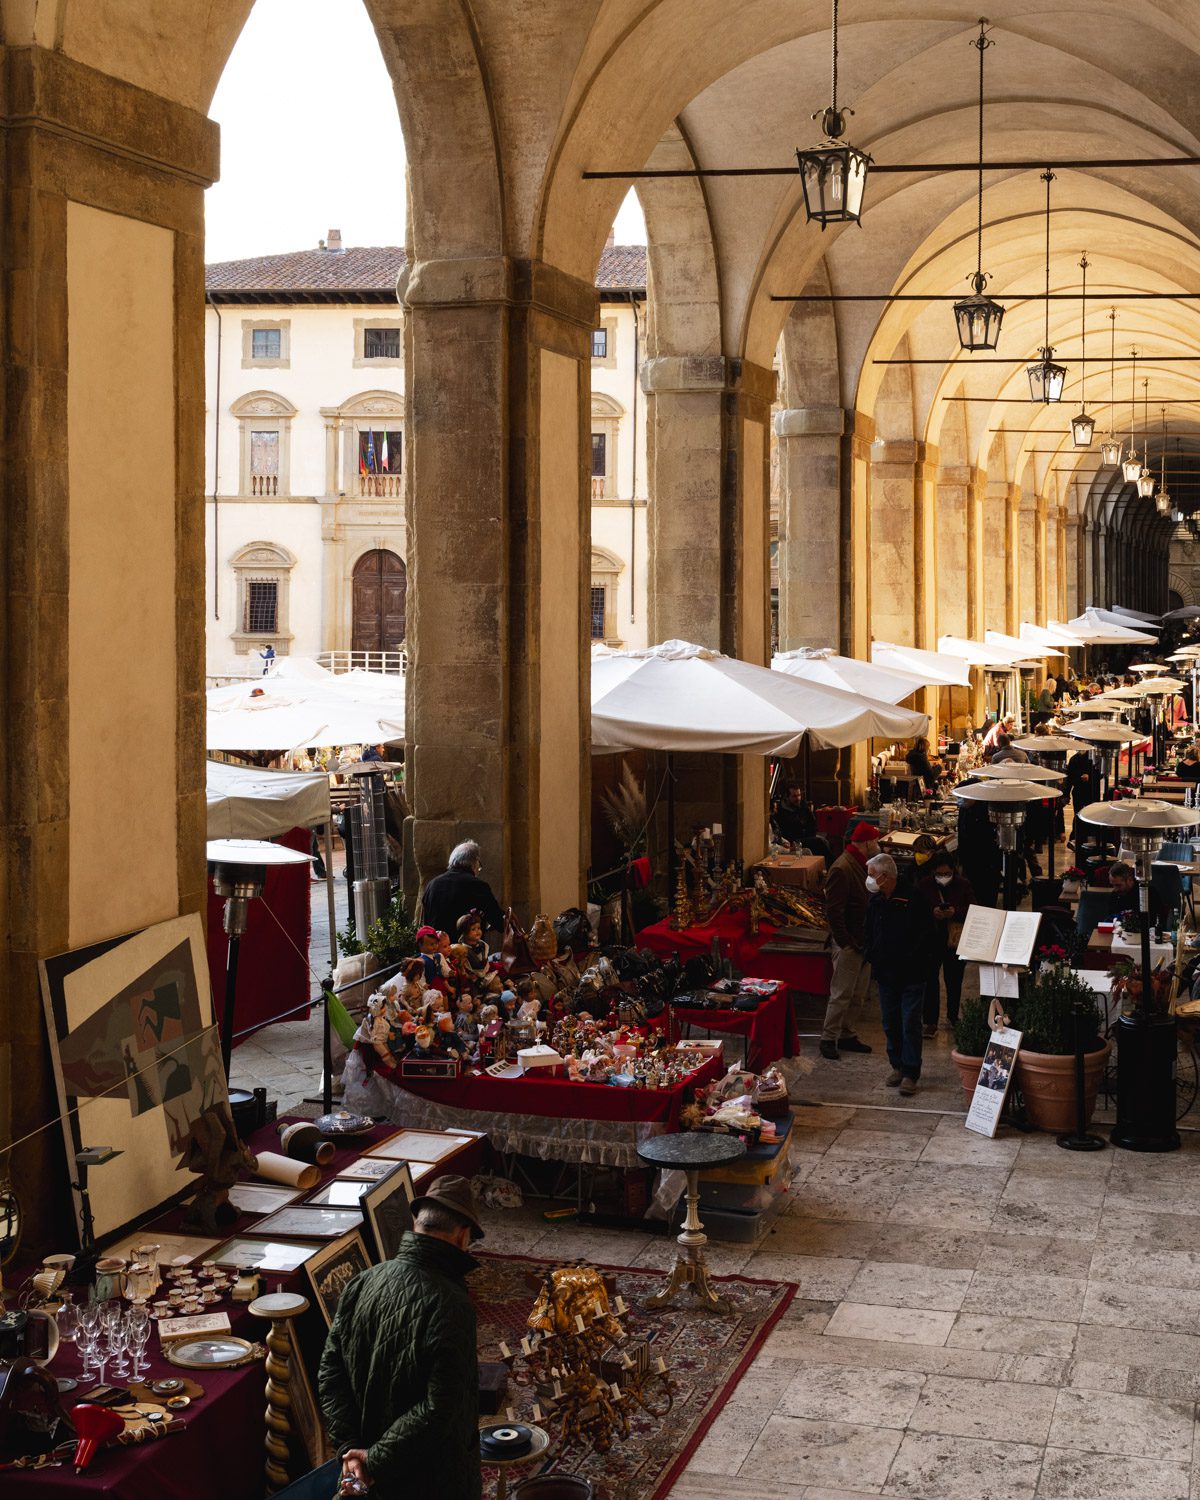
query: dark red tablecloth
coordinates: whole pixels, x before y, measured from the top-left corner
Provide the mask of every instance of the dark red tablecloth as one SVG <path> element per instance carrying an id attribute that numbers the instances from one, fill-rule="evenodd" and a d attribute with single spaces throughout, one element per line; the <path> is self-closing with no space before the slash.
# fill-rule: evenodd
<path id="1" fill-rule="evenodd" d="M 795 1056 L 800 1046 L 791 993 L 781 982 L 774 994 L 761 1000 L 757 1008 L 751 1012 L 732 1009 L 711 1010 L 672 1004 L 672 1039 L 676 1040 L 683 1034 L 682 1027 L 689 1026 L 746 1037 L 746 1066 L 753 1071 L 760 1071 L 779 1058 Z"/>
<path id="2" fill-rule="evenodd" d="M 184 1372 L 204 1388 L 205 1396 L 186 1409 L 184 1431 L 132 1449 L 103 1449 L 86 1475 L 76 1476 L 71 1467 L 0 1473 L 0 1496 L 37 1495 L 39 1500 L 68 1500 L 81 1493 L 109 1496 L 111 1500 L 260 1500 L 265 1492 L 264 1366 L 261 1359 L 239 1369 Z M 321 1169 L 322 1182 L 329 1180 L 372 1144 L 397 1133 L 394 1125 L 382 1123 L 364 1135 L 338 1145 L 331 1163 Z M 233 1332 L 240 1337 L 261 1341 L 267 1325 L 237 1304 L 225 1301 L 215 1310 L 228 1311 Z M 450 1169 L 472 1177 L 481 1164 L 483 1143 L 466 1137 L 468 1154 L 434 1169 L 433 1178 Z M 50 1368 L 54 1376 L 78 1376 L 79 1364 L 74 1346 L 63 1346 Z M 158 1355 L 158 1337 L 153 1334 L 148 1349 L 151 1379 L 181 1374 Z M 251 1136 L 249 1144 L 258 1151 L 280 1148 L 276 1127 L 270 1124 Z M 285 1289 L 305 1292 L 307 1284 L 302 1270 L 291 1277 L 270 1277 L 271 1291 L 279 1281 Z M 182 1213 L 175 1209 L 145 1227 L 178 1232 Z M 259 1216 L 242 1214 L 231 1232 L 245 1232 Z M 110 1370 L 105 1373 L 109 1383 L 118 1383 Z M 74 1397 L 63 1398 L 69 1413 Z"/>
<path id="3" fill-rule="evenodd" d="M 718 939 L 721 956 L 729 958 L 737 969 L 747 976 L 778 979 L 797 992 L 820 995 L 828 994 L 831 968 L 829 953 L 801 954 L 762 952 L 763 944 L 769 941 L 777 929 L 769 922 L 762 923 L 756 936 L 750 937 L 748 913 L 744 909 L 721 913 L 714 923 L 690 927 L 680 931 L 673 930 L 666 919 L 637 933 L 636 945 L 665 956 L 677 951 L 683 959 L 711 952 L 714 936 Z"/>
<path id="4" fill-rule="evenodd" d="M 309 949 L 311 866 L 299 865 L 269 868 L 263 896 L 249 902 L 247 930 L 240 945 L 235 1024 L 240 1032 L 303 1004 L 317 988 L 308 971 L 307 954 Z M 224 901 L 212 894 L 210 882 L 207 918 L 207 953 L 216 1017 L 219 1023 L 223 1014 L 228 942 L 222 927 Z M 295 829 L 277 839 L 280 844 L 307 854 L 312 836 L 308 829 Z M 290 1019 L 301 1020 L 310 1014 L 306 1008 Z"/>
<path id="5" fill-rule="evenodd" d="M 655 1090 L 618 1087 L 606 1084 L 527 1076 L 510 1079 L 465 1075 L 456 1080 L 397 1079 L 399 1087 L 446 1107 L 531 1115 L 555 1118 L 588 1119 L 629 1123 L 662 1123 L 670 1132 L 678 1129 L 679 1113 L 688 1089 L 715 1079 L 724 1070 L 720 1059 L 712 1059 L 683 1082 L 671 1089 Z"/>

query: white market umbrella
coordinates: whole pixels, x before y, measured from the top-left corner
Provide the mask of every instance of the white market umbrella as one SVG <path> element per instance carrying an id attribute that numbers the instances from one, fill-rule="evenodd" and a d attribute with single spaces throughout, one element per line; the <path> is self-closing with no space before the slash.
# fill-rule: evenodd
<path id="1" fill-rule="evenodd" d="M 638 749 L 790 756 L 797 751 L 807 734 L 818 748 L 839 748 L 871 738 L 911 738 L 926 733 L 929 716 L 776 672 L 686 642 L 669 641 L 648 649 L 617 652 L 597 647 L 591 661 L 592 744 L 594 752 Z"/>
<path id="2" fill-rule="evenodd" d="M 1000 670 L 1006 670 L 1029 658 L 1028 651 L 1020 646 L 1012 647 L 946 635 L 938 639 L 938 649 L 940 653 L 960 657 L 970 665 Z"/>
<path id="3" fill-rule="evenodd" d="M 1106 611 L 1088 610 L 1066 622 L 1050 622 L 1052 628 L 1060 628 L 1077 635 L 1081 644 L 1155 644 L 1158 635 L 1139 630 L 1135 630 L 1115 617 L 1106 618 Z"/>
<path id="4" fill-rule="evenodd" d="M 1081 649 L 1084 643 L 1076 632 L 1069 631 L 1059 625 L 1040 626 L 1024 621 L 1019 627 L 1019 639 L 1032 647 L 1044 648 L 1049 647 L 1062 647 L 1068 649 Z"/>
<path id="5" fill-rule="evenodd" d="M 892 670 L 919 676 L 926 686 L 971 687 L 969 668 L 961 657 L 880 641 L 873 641 L 871 645 L 871 661 L 876 665 Z"/>
<path id="6" fill-rule="evenodd" d="M 929 685 L 923 676 L 835 654 L 829 649 L 802 649 L 776 654 L 771 663 L 772 670 L 822 685 L 863 695 L 883 702 L 896 704 Z"/>
<path id="7" fill-rule="evenodd" d="M 307 773 L 262 770 L 209 761 L 206 765 L 207 835 L 209 839 L 228 838 L 270 839 L 297 827 L 315 828 L 328 822 L 330 815 L 329 777 L 323 772 Z"/>
<path id="8" fill-rule="evenodd" d="M 1110 607 L 1107 613 L 1132 620 L 1130 621 L 1156 624 L 1163 618 L 1170 618 L 1157 614 L 1130 609 L 1117 605 Z"/>
<path id="9" fill-rule="evenodd" d="M 985 630 L 984 646 L 995 646 L 1018 652 L 1021 664 L 1036 665 L 1049 656 L 1065 656 L 1066 648 L 1050 646 L 1042 646 L 1035 650 L 1031 648 L 1031 642 L 997 631 Z"/>
<path id="10" fill-rule="evenodd" d="M 315 663 L 289 659 L 269 676 L 207 690 L 206 746 L 210 751 L 293 750 L 315 745 L 372 744 L 403 740 L 405 732 L 404 679 L 396 675 L 361 672 L 332 675 Z"/>

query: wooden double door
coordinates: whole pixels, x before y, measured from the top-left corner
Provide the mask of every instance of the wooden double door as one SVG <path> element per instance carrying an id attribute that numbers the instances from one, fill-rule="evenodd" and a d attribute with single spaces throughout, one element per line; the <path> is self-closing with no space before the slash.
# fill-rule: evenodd
<path id="1" fill-rule="evenodd" d="M 394 651 L 402 648 L 405 634 L 406 568 L 402 559 L 389 550 L 373 550 L 363 555 L 355 565 L 352 581 L 352 650 L 365 652 Z"/>

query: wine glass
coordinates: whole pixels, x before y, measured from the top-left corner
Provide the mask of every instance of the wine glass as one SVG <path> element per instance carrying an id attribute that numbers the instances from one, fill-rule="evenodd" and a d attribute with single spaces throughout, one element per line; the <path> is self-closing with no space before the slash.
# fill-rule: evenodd
<path id="1" fill-rule="evenodd" d="M 96 1373 L 96 1384 L 104 1384 L 107 1365 L 112 1356 L 113 1350 L 108 1330 L 102 1326 L 95 1330 L 93 1345 L 92 1366 Z"/>
<path id="2" fill-rule="evenodd" d="M 129 1326 L 127 1318 L 118 1306 L 118 1316 L 111 1320 L 108 1330 L 110 1352 L 115 1358 L 113 1374 L 124 1381 L 130 1374 L 130 1366 L 126 1357 L 129 1347 Z"/>
<path id="3" fill-rule="evenodd" d="M 81 1320 L 77 1331 L 77 1344 L 81 1365 L 81 1377 L 85 1382 L 95 1367 L 96 1342 L 98 1335 L 98 1325 L 94 1323 L 87 1324 Z"/>
<path id="4" fill-rule="evenodd" d="M 148 1365 L 145 1354 L 151 1327 L 151 1319 L 145 1308 L 133 1308 L 129 1316 L 128 1323 L 130 1344 L 133 1352 L 133 1375 L 135 1379 L 140 1379 Z"/>

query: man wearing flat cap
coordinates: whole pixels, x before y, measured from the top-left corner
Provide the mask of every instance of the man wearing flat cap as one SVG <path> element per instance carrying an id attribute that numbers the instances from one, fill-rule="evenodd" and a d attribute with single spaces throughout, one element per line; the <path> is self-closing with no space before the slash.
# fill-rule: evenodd
<path id="1" fill-rule="evenodd" d="M 319 1375 L 320 1400 L 331 1442 L 342 1461 L 343 1472 L 366 1484 L 378 1500 L 429 1495 L 444 1500 L 479 1500 L 481 1488 L 478 1436 L 478 1373 L 475 1314 L 464 1279 L 477 1266 L 467 1247 L 483 1235 L 471 1186 L 465 1178 L 447 1174 L 413 1202 L 414 1230 L 406 1233 L 394 1259 L 360 1273 L 342 1292 L 321 1360 Z"/>

